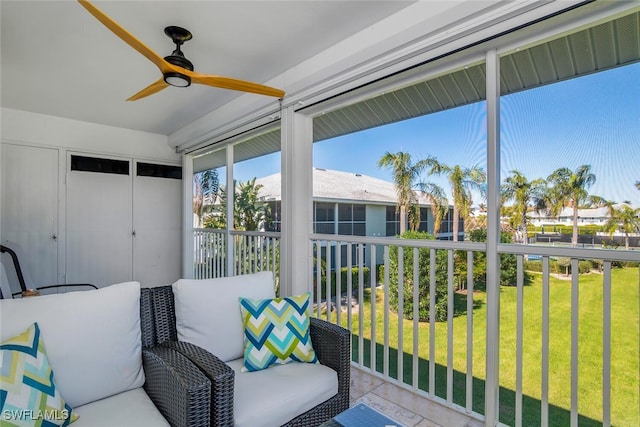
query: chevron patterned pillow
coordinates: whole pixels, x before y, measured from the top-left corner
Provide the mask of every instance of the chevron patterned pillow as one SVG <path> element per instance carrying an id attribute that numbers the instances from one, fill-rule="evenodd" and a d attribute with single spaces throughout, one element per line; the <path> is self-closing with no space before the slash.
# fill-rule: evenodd
<path id="1" fill-rule="evenodd" d="M 249 372 L 265 369 L 275 364 L 284 364 L 292 362 L 300 362 L 317 363 L 317 358 L 312 346 L 310 335 L 310 320 L 307 312 L 309 307 L 310 293 L 308 292 L 302 295 L 282 298 L 260 299 L 240 298 L 240 305 L 245 335 L 244 366 L 241 371 Z"/>
<path id="2" fill-rule="evenodd" d="M 66 426 L 79 418 L 70 406 L 66 404 L 54 382 L 54 374 L 49 363 L 38 324 L 34 323 L 22 333 L 5 341 L 0 344 L 0 424 L 8 426 Z"/>

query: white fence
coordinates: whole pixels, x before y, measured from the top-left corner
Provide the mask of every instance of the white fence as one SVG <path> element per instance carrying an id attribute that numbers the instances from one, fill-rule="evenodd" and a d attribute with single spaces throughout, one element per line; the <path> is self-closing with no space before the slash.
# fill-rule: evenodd
<path id="1" fill-rule="evenodd" d="M 230 239 L 226 230 L 204 229 L 194 229 L 194 278 L 201 279 L 229 276 L 228 271 L 233 271 L 234 275 L 252 273 L 266 270 L 273 271 L 276 276 L 276 283 L 278 283 L 279 271 L 279 249 L 280 233 L 233 231 L 229 232 Z"/>
<path id="2" fill-rule="evenodd" d="M 311 281 L 314 287 L 316 315 L 350 328 L 353 334 L 354 362 L 357 366 L 429 399 L 435 400 L 455 410 L 483 419 L 486 378 L 494 374 L 486 371 L 486 319 L 477 315 L 474 277 L 487 249 L 484 243 L 315 235 L 311 240 L 314 264 Z M 513 425 L 577 425 L 588 420 L 606 426 L 611 425 L 612 399 L 612 285 L 640 287 L 640 273 L 635 266 L 633 283 L 612 283 L 612 264 L 620 262 L 640 262 L 640 252 L 501 244 L 498 249 L 501 256 L 509 256 L 516 267 L 516 277 L 509 290 L 515 297 L 515 302 L 501 299 L 501 317 L 514 315 L 515 332 L 500 329 L 501 361 L 496 366 L 509 366 L 508 370 L 499 373 L 501 422 Z M 582 356 L 591 362 L 594 357 L 586 357 L 583 350 L 584 331 L 580 334 L 581 317 L 591 310 L 580 299 L 580 286 L 584 276 L 572 274 L 570 279 L 569 326 L 566 342 L 551 341 L 549 332 L 559 325 L 550 325 L 550 290 L 553 274 L 550 270 L 550 261 L 558 258 L 569 258 L 571 271 L 578 272 L 580 260 L 598 260 L 601 301 L 594 304 L 601 308 L 598 331 L 592 334 L 600 341 L 595 371 L 579 365 Z M 524 267 L 527 254 L 540 260 L 541 299 L 527 298 L 528 286 Z M 586 404 L 579 402 L 584 384 L 600 383 L 599 415 L 589 417 L 582 414 Z M 528 338 L 526 317 L 541 310 L 540 341 L 532 343 Z M 635 371 L 618 374 L 617 381 L 635 378 L 636 392 L 633 412 L 638 410 L 639 367 L 630 362 Z M 568 402 L 558 402 L 558 394 L 556 376 L 567 376 Z M 562 372 L 550 361 L 560 358 L 559 353 L 567 353 L 570 361 Z M 638 333 L 627 357 L 639 359 Z M 638 309 L 629 313 L 629 326 L 638 328 Z M 539 384 L 531 385 L 526 370 L 536 370 Z M 540 355 L 533 367 L 528 353 L 533 348 Z M 420 311 L 427 303 L 429 307 L 428 319 L 420 319 Z M 436 298 L 429 297 L 445 284 L 447 291 Z M 354 273 L 338 274 L 344 266 Z M 404 284 L 402 293 L 399 286 L 389 286 L 391 282 Z M 423 286 L 414 286 L 417 279 Z M 445 308 L 437 302 L 446 301 Z"/>
<path id="3" fill-rule="evenodd" d="M 636 329 L 636 337 L 627 350 L 612 348 L 612 316 L 621 316 L 612 309 L 622 303 L 613 299 L 613 288 L 624 286 L 640 288 L 640 269 L 627 268 L 631 283 L 619 283 L 612 272 L 619 263 L 640 263 L 640 251 L 611 250 L 525 245 L 499 244 L 498 251 L 502 257 L 508 257 L 517 274 L 510 286 L 501 288 L 499 307 L 501 316 L 499 366 L 500 389 L 497 394 L 487 390 L 485 380 L 496 373 L 487 372 L 486 354 L 487 338 L 486 313 L 479 309 L 493 293 L 477 289 L 485 284 L 476 278 L 486 272 L 484 243 L 326 235 L 312 235 L 309 243 L 313 264 L 308 277 L 314 300 L 314 315 L 345 326 L 353 332 L 353 364 L 421 396 L 482 420 L 485 407 L 485 396 L 499 395 L 500 422 L 517 426 L 579 425 L 584 422 L 607 426 L 621 423 L 612 417 L 621 405 L 629 405 L 630 411 L 639 411 L 640 367 L 639 307 L 628 313 L 629 327 Z M 194 275 L 198 278 L 215 277 L 269 270 L 279 273 L 279 233 L 242 232 L 198 229 L 194 231 L 195 252 Z M 588 279 L 578 273 L 567 276 L 560 285 L 550 268 L 563 258 L 563 269 L 579 272 L 581 261 L 596 260 L 601 271 Z M 623 375 L 635 390 L 630 402 L 617 402 L 615 386 Z M 598 302 L 581 301 L 581 284 L 598 284 Z M 632 359 L 631 372 L 614 372 L 614 353 Z M 596 400 L 580 401 L 585 387 L 594 384 L 599 388 Z M 568 307 L 564 325 L 552 324 L 557 306 Z M 528 257 L 538 260 L 539 273 L 526 273 L 525 264 Z M 595 322 L 593 335 L 599 342 L 584 344 L 591 332 L 582 330 Z M 556 331 L 565 327 L 564 341 L 558 342 Z M 536 287 L 525 282 L 530 275 L 535 275 Z M 559 369 L 557 359 L 567 361 Z M 640 413 L 632 421 L 640 421 Z M 586 351 L 598 353 L 589 356 Z"/>

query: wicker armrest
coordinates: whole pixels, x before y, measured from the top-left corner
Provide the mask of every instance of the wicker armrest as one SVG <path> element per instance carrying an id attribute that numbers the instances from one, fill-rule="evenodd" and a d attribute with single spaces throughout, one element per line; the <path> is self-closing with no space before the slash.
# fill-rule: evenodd
<path id="1" fill-rule="evenodd" d="M 146 381 L 144 385 L 144 389 L 166 420 L 174 427 L 192 427 L 197 426 L 206 427 L 210 426 L 210 382 L 202 372 L 184 356 L 178 352 L 169 348 L 157 346 L 143 349 L 142 354 Z"/>
<path id="2" fill-rule="evenodd" d="M 350 331 L 337 325 L 312 316 L 310 332 L 313 347 L 321 364 L 332 368 L 338 373 L 339 391 L 340 394 L 346 394 L 348 400 L 350 382 L 351 336 Z"/>
<path id="3" fill-rule="evenodd" d="M 211 384 L 211 426 L 232 426 L 234 423 L 234 378 L 235 374 L 233 369 L 214 355 L 198 346 L 187 342 L 167 341 L 162 346 L 176 350 L 186 357 L 205 374 Z"/>

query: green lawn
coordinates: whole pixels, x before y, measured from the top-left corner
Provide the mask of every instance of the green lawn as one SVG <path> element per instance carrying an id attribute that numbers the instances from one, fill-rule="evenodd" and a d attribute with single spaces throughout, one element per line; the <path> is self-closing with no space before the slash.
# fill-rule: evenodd
<path id="1" fill-rule="evenodd" d="M 640 282 L 638 269 L 615 269 L 612 274 L 611 421 L 614 426 L 640 426 Z M 602 276 L 596 273 L 580 276 L 579 297 L 579 401 L 580 425 L 602 425 Z M 570 409 L 571 281 L 551 278 L 550 291 L 549 425 L 564 426 L 569 424 Z M 523 425 L 540 425 L 542 313 L 542 289 L 540 275 L 533 274 L 533 283 L 524 287 Z M 501 290 L 500 382 L 500 421 L 513 426 L 515 417 L 516 313 L 517 288 L 504 286 Z M 474 311 L 473 354 L 473 406 L 475 411 L 484 413 L 485 338 L 486 316 L 485 293 L 475 292 L 474 299 L 477 303 Z M 466 397 L 466 315 L 454 318 L 453 331 L 454 402 L 464 406 Z M 447 326 L 446 322 L 436 324 L 435 344 L 436 380 L 436 394 L 446 399 Z M 419 388 L 428 389 L 429 323 L 420 323 L 419 328 Z M 378 289 L 376 295 L 376 369 L 382 372 L 384 334 L 383 322 L 384 314 L 383 290 Z M 403 381 L 412 385 L 413 321 L 404 320 L 402 330 L 404 355 Z M 398 317 L 392 313 L 389 317 L 390 375 L 397 379 Z M 371 327 L 370 293 L 366 291 L 363 317 L 364 339 L 363 353 L 365 364 L 369 367 Z M 359 325 L 358 312 L 353 312 L 352 329 L 357 335 Z M 354 360 L 358 361 L 358 337 L 354 337 Z M 342 315 L 341 323 L 346 326 L 346 315 Z M 455 295 L 464 301 L 466 295 Z"/>

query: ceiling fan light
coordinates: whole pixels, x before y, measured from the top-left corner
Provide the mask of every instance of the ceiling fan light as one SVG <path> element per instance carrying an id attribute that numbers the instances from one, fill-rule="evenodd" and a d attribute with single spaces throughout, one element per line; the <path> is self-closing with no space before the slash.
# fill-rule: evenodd
<path id="1" fill-rule="evenodd" d="M 186 87 L 190 86 L 191 82 L 190 78 L 180 73 L 169 72 L 164 74 L 164 81 L 168 84 L 172 86 L 179 87 Z"/>

